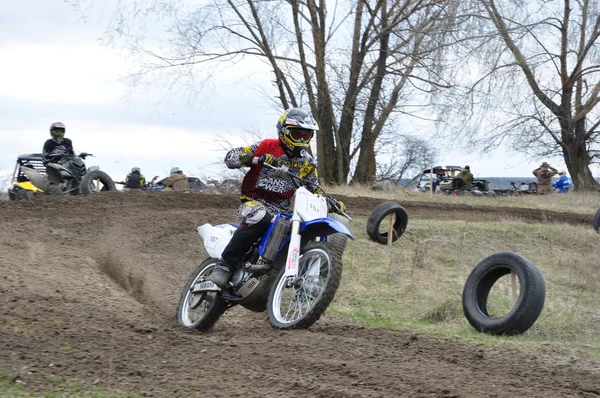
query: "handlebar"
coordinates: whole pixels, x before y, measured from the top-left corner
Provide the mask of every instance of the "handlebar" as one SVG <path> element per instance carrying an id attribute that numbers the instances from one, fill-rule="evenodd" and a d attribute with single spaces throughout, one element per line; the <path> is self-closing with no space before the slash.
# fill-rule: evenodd
<path id="1" fill-rule="evenodd" d="M 297 189 L 304 184 L 312 185 L 313 187 L 320 188 L 324 195 L 328 204 L 334 209 L 338 211 L 340 210 L 339 206 L 337 202 L 334 198 L 323 191 L 319 184 L 302 178 L 295 173 L 291 171 L 289 167 L 285 165 L 280 165 L 279 167 L 275 167 L 267 163 L 263 163 L 263 165 L 274 170 L 278 170 L 283 172 L 287 174 L 292 177 L 292 182 Z M 352 218 L 344 212 L 340 211 L 339 213 L 348 219 L 352 221 Z"/>

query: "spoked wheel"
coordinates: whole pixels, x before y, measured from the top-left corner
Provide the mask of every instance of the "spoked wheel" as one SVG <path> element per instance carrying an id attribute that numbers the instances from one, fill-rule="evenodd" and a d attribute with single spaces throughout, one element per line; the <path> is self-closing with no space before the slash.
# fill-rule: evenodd
<path id="1" fill-rule="evenodd" d="M 325 311 L 333 299 L 340 282 L 342 270 L 341 253 L 338 248 L 329 246 L 324 241 L 307 244 L 299 260 L 299 273 L 295 281 L 284 277 L 285 268 L 281 270 L 271 290 L 267 307 L 269 320 L 272 326 L 277 329 L 298 329 L 307 328 L 316 322 Z"/>
<path id="2" fill-rule="evenodd" d="M 189 279 L 181 295 L 177 312 L 178 323 L 182 326 L 204 332 L 210 329 L 227 308 L 227 304 L 219 293 L 207 293 L 195 294 L 191 292 L 191 289 L 196 283 L 204 281 L 209 276 L 218 260 L 213 258 L 209 258 L 202 263 L 194 272 Z"/>
<path id="3" fill-rule="evenodd" d="M 90 194 L 107 191 L 116 191 L 116 187 L 111 177 L 107 174 L 99 170 L 92 170 L 85 174 L 81 180 L 80 191 L 83 194 Z"/>

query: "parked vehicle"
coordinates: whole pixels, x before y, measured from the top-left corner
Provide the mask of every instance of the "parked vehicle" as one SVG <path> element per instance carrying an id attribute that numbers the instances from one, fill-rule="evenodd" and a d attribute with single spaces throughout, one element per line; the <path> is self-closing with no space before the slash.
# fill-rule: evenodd
<path id="1" fill-rule="evenodd" d="M 38 193 L 44 193 L 43 190 L 35 186 L 27 175 L 23 172 L 23 168 L 26 168 L 36 170 L 40 175 L 45 176 L 46 174 L 46 170 L 42 160 L 42 154 L 38 153 L 18 155 L 8 191 L 9 200 L 27 199 Z"/>
<path id="2" fill-rule="evenodd" d="M 210 329 L 222 314 L 229 308 L 238 304 L 252 311 L 259 312 L 267 310 L 269 321 L 274 328 L 281 329 L 307 328 L 317 321 L 333 299 L 341 279 L 342 267 L 342 255 L 345 247 L 346 237 L 353 238 L 347 227 L 327 214 L 327 201 L 333 198 L 313 195 L 303 184 L 309 183 L 282 166 L 281 171 L 290 174 L 297 185 L 292 213 L 282 213 L 274 217 L 269 228 L 261 240 L 255 243 L 238 266 L 226 288 L 220 290 L 208 277 L 237 227 L 233 224 L 216 225 L 205 224 L 197 229 L 204 241 L 204 246 L 210 257 L 203 261 L 191 275 L 181 295 L 177 313 L 178 321 L 182 326 L 202 331 Z M 339 234 L 345 235 L 343 242 L 336 239 Z"/>
<path id="3" fill-rule="evenodd" d="M 463 191 L 462 179 L 457 177 L 456 175 L 462 168 L 459 166 L 435 166 L 435 167 L 423 170 L 423 171 L 417 183 L 417 189 L 422 192 L 429 191 L 431 182 L 433 182 L 433 191 L 448 194 L 458 193 L 459 191 Z M 494 192 L 489 189 L 490 184 L 488 180 L 482 179 L 473 179 L 472 193 L 476 196 L 493 196 Z"/>

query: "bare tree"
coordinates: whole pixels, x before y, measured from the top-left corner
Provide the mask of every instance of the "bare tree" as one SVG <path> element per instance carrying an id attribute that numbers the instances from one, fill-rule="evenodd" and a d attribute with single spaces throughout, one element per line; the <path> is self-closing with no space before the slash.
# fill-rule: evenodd
<path id="1" fill-rule="evenodd" d="M 141 55 L 145 60 L 135 77 L 139 79 L 158 74 L 162 80 L 165 72 L 174 72 L 177 78 L 197 79 L 200 75 L 207 79 L 215 72 L 248 57 L 262 60 L 273 73 L 273 82 L 276 93 L 274 105 L 281 109 L 300 106 L 309 108 L 321 126 L 317 139 L 317 155 L 320 175 L 326 180 L 343 183 L 351 171 L 351 162 L 356 164 L 353 179 L 358 182 L 368 182 L 375 177 L 375 146 L 385 126 L 394 120 L 399 112 L 409 112 L 402 106 L 417 93 L 425 97 L 434 84 L 439 84 L 440 65 L 434 53 L 442 46 L 452 2 L 441 0 L 343 0 L 334 2 L 323 0 L 216 0 L 192 6 L 183 0 L 120 0 L 111 29 L 112 34 L 128 35 L 131 53 Z M 170 38 L 168 46 L 158 49 L 141 40 L 143 35 L 133 32 L 132 23 L 161 18 L 169 28 Z M 67 0 L 76 7 L 90 0 Z"/>
<path id="2" fill-rule="evenodd" d="M 377 178 L 383 180 L 392 180 L 398 184 L 407 175 L 415 171 L 420 172 L 436 162 L 437 154 L 436 150 L 425 140 L 418 137 L 406 136 L 394 137 L 394 141 L 400 141 L 400 145 L 383 145 L 379 153 L 382 160 L 378 161 L 377 166 Z"/>
<path id="3" fill-rule="evenodd" d="M 561 154 L 578 190 L 598 189 L 598 184 L 593 177 L 589 165 L 599 158 L 598 146 L 600 119 L 599 103 L 600 85 L 600 2 L 596 0 L 563 0 L 551 2 L 543 0 L 522 1 L 518 0 L 474 0 L 464 3 L 462 17 L 457 18 L 455 35 L 462 46 L 456 48 L 454 74 L 463 85 L 450 96 L 443 93 L 436 99 L 448 106 L 442 112 L 449 116 L 446 122 L 456 122 L 454 132 L 464 132 L 469 126 L 474 142 L 485 149 L 505 141 L 511 142 L 515 149 L 535 157 Z M 448 104 L 456 111 L 449 112 Z"/>

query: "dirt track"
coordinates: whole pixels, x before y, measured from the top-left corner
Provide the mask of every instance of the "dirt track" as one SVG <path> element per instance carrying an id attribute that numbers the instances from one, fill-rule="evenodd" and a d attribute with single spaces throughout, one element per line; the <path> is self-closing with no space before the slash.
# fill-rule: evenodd
<path id="1" fill-rule="evenodd" d="M 236 309 L 225 315 L 211 333 L 203 335 L 186 331 L 175 323 L 175 310 L 180 290 L 189 274 L 204 256 L 195 227 L 205 222 L 219 223 L 232 220 L 237 204 L 236 197 L 133 193 L 83 198 L 46 198 L 22 203 L 0 202 L 0 353 L 0 373 L 25 383 L 32 390 L 44 391 L 54 376 L 111 391 L 123 391 L 155 396 L 240 396 L 395 397 L 400 396 L 435 397 L 516 396 L 543 397 L 568 396 L 596 397 L 600 396 L 600 371 L 559 364 L 505 350 L 496 350 L 382 329 L 366 329 L 352 325 L 349 321 L 326 316 L 308 331 L 283 332 L 271 330 L 264 315 Z M 461 205 L 443 205 L 443 212 L 435 204 L 410 202 L 405 206 L 414 219 L 449 214 L 447 218 L 499 220 L 514 218 L 530 221 L 564 222 L 590 225 L 586 216 L 518 209 L 510 213 Z M 365 216 L 380 200 L 365 198 L 345 198 L 352 215 Z"/>

